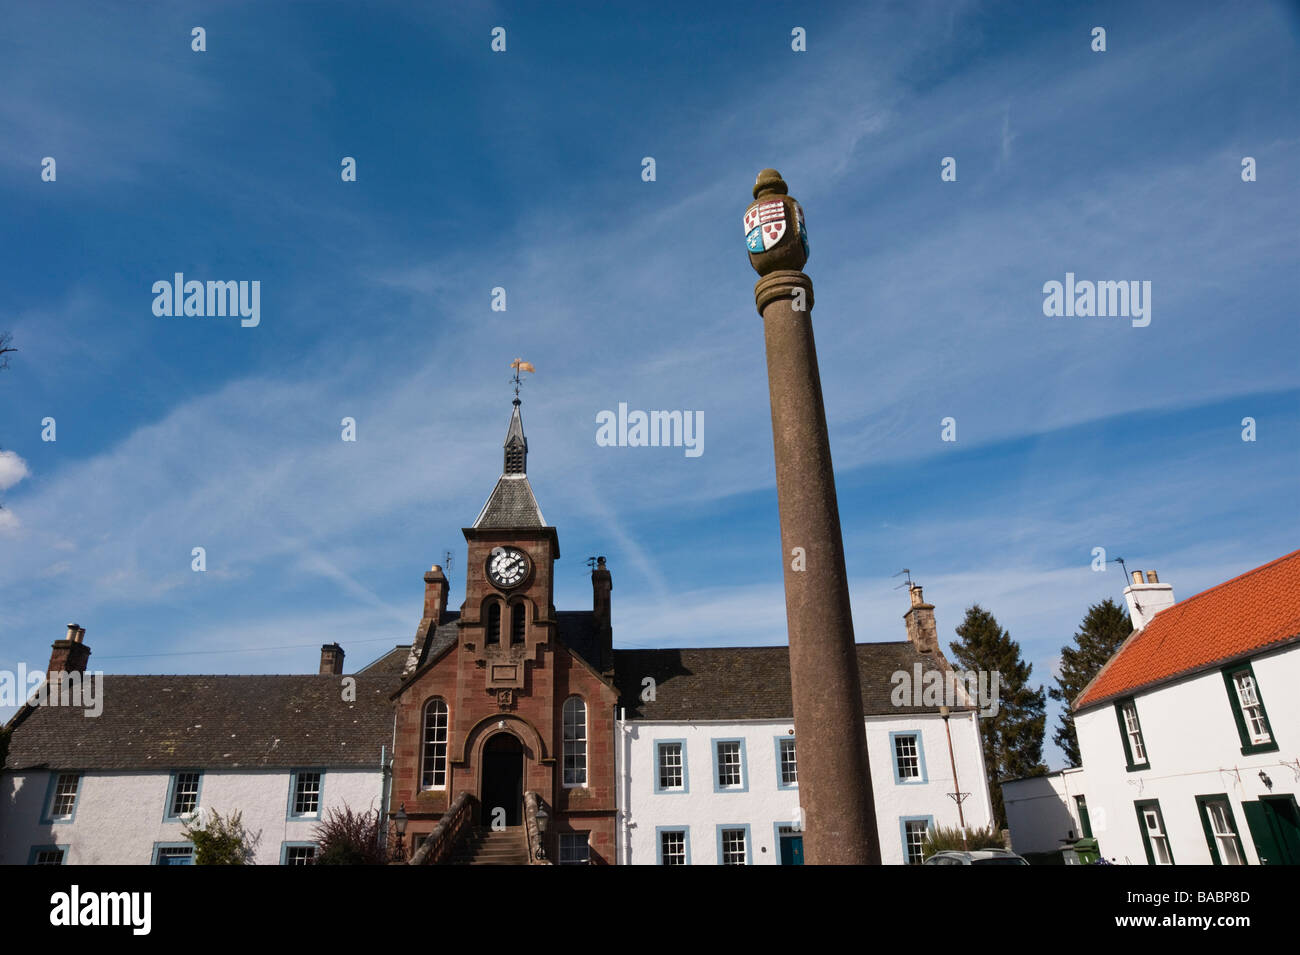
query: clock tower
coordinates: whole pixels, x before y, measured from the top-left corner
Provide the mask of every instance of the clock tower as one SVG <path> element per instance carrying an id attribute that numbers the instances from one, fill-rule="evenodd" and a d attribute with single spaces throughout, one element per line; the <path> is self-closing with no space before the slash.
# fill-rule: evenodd
<path id="1" fill-rule="evenodd" d="M 545 521 L 527 476 L 528 445 L 516 394 L 504 445 L 502 472 L 474 522 L 462 530 L 466 541 L 465 598 L 458 613 L 446 611 L 448 581 L 437 566 L 426 575 L 425 610 L 396 695 L 397 724 L 390 812 L 404 804 L 413 846 L 432 830 L 463 791 L 474 805 L 475 826 L 511 830 L 524 826 L 524 793 L 532 793 L 551 819 L 548 855 L 562 847 L 570 861 L 585 850 L 590 862 L 613 861 L 615 808 L 613 729 L 617 691 L 613 684 L 608 570 L 602 564 L 593 574 L 593 610 L 557 612 L 554 603 L 554 563 L 560 556 L 557 531 Z"/>

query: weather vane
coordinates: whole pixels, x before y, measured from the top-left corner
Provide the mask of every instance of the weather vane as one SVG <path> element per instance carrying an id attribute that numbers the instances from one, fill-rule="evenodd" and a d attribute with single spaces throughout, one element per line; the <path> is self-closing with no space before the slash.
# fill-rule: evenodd
<path id="1" fill-rule="evenodd" d="M 516 358 L 511 364 L 514 374 L 512 381 L 514 385 L 515 403 L 519 404 L 519 397 L 521 381 L 520 372 L 524 372 L 535 373 L 535 368 L 531 362 L 525 361 L 520 358 Z"/>

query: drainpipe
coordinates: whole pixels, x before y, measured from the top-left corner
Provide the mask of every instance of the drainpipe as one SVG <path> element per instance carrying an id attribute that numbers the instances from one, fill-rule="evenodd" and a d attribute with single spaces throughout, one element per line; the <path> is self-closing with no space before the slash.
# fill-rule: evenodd
<path id="1" fill-rule="evenodd" d="M 630 865 L 631 854 L 630 837 L 630 786 L 629 755 L 626 750 L 629 746 L 629 728 L 626 723 L 626 708 L 620 708 L 617 724 L 620 739 L 616 754 L 621 765 L 619 769 L 619 786 L 621 793 L 618 809 L 618 838 L 621 843 L 618 855 L 621 864 Z"/>
<path id="2" fill-rule="evenodd" d="M 952 742 L 950 724 L 950 710 L 944 705 L 940 710 L 940 715 L 944 722 L 952 771 L 954 780 L 954 798 L 957 804 L 959 816 L 959 824 L 961 828 L 963 841 L 963 849 L 968 848 L 968 843 L 960 788 L 955 760 L 955 756 Z"/>

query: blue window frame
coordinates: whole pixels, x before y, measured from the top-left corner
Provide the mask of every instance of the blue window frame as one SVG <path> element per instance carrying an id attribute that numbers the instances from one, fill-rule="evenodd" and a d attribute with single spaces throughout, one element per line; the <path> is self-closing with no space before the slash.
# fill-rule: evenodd
<path id="1" fill-rule="evenodd" d="M 153 847 L 151 865 L 194 865 L 194 845 L 190 842 L 156 842 Z"/>
<path id="2" fill-rule="evenodd" d="M 173 770 L 169 782 L 163 820 L 167 822 L 182 822 L 188 820 L 188 814 L 193 812 L 200 804 L 202 780 L 202 772 L 198 770 Z"/>
<path id="3" fill-rule="evenodd" d="M 80 801 L 81 791 L 84 775 L 77 771 L 55 771 L 50 773 L 43 805 L 41 819 L 41 824 L 69 823 L 74 821 L 77 807 Z"/>
<path id="4" fill-rule="evenodd" d="M 894 774 L 896 784 L 908 785 L 928 783 L 928 778 L 922 742 L 922 736 L 919 730 L 914 731 L 898 731 L 890 733 L 890 748 Z"/>
<path id="5" fill-rule="evenodd" d="M 906 816 L 899 818 L 900 835 L 904 864 L 919 864 L 924 861 L 921 845 L 926 834 L 934 828 L 934 817 L 930 815 Z M 924 828 L 919 827 L 919 823 L 924 823 Z"/>
<path id="6" fill-rule="evenodd" d="M 287 841 L 282 844 L 280 859 L 280 865 L 307 865 L 313 863 L 319 850 L 319 846 L 315 842 L 293 841 Z"/>
<path id="7" fill-rule="evenodd" d="M 689 793 L 689 781 L 686 739 L 657 739 L 653 741 L 654 763 L 654 793 Z"/>
<path id="8" fill-rule="evenodd" d="M 751 826 L 748 824 L 733 823 L 735 824 L 717 824 L 716 829 L 716 858 L 719 865 L 753 865 Z M 726 859 L 728 855 L 737 859 L 742 857 L 743 852 L 743 862 Z"/>
<path id="9" fill-rule="evenodd" d="M 42 845 L 32 846 L 28 858 L 28 865 L 67 865 L 69 845 L 51 845 Z"/>
<path id="10" fill-rule="evenodd" d="M 655 829 L 656 847 L 656 865 L 677 864 L 690 865 L 690 832 L 688 826 L 660 826 Z M 670 857 L 681 861 L 664 862 L 666 845 L 669 850 Z M 666 841 L 665 836 L 670 837 Z"/>
<path id="11" fill-rule="evenodd" d="M 795 745 L 795 737 L 788 735 L 774 737 L 777 789 L 782 790 L 798 790 L 797 771 L 797 749 Z"/>
<path id="12" fill-rule="evenodd" d="M 319 820 L 321 816 L 325 773 L 324 769 L 298 769 L 291 772 L 286 820 Z"/>
<path id="13" fill-rule="evenodd" d="M 745 742 L 744 738 L 720 738 L 711 740 L 711 748 L 713 756 L 713 789 L 715 793 L 748 793 L 748 773 Z"/>

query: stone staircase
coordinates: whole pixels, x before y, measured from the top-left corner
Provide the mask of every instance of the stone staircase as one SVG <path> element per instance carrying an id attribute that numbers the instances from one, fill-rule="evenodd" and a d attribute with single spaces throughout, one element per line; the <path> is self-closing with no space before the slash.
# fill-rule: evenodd
<path id="1" fill-rule="evenodd" d="M 497 830 L 478 828 L 470 829 L 452 852 L 449 864 L 458 865 L 529 865 L 529 854 L 524 826 L 515 826 Z"/>

